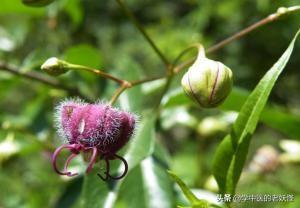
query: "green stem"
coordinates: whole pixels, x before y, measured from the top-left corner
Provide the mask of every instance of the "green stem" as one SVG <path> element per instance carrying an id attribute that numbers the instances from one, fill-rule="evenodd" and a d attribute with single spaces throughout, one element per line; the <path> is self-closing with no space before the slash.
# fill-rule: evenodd
<path id="1" fill-rule="evenodd" d="M 226 45 L 242 37 L 256 29 L 260 27 L 276 20 L 280 18 L 281 16 L 289 14 L 293 12 L 298 11 L 300 10 L 300 6 L 294 6 L 292 7 L 285 8 L 283 7 L 279 8 L 276 13 L 274 13 L 259 21 L 240 31 L 229 37 L 218 43 L 207 49 L 207 53 L 209 53 L 213 52 L 222 48 Z"/>
<path id="2" fill-rule="evenodd" d="M 138 85 L 149 82 L 154 81 L 160 79 L 162 79 L 166 77 L 165 75 L 161 76 L 152 77 L 144 79 L 133 81 L 130 82 L 132 86 Z"/>
<path id="3" fill-rule="evenodd" d="M 119 5 L 123 11 L 127 16 L 130 20 L 141 33 L 148 42 L 150 45 L 166 66 L 170 65 L 169 64 L 169 62 L 167 59 L 159 49 L 154 42 L 146 32 L 142 25 L 139 22 L 132 12 L 131 12 L 127 6 L 124 2 L 124 0 L 116 0 Z"/>
<path id="4" fill-rule="evenodd" d="M 175 66 L 176 66 L 181 58 L 190 51 L 196 48 L 193 44 L 192 46 L 190 46 L 179 53 L 179 55 L 174 59 L 173 64 Z"/>
<path id="5" fill-rule="evenodd" d="M 85 96 L 80 93 L 79 89 L 78 89 L 74 87 L 70 87 L 64 84 L 53 78 L 34 71 L 27 72 L 25 73 L 18 69 L 18 67 L 13 65 L 0 62 L 0 70 L 5 71 L 12 74 L 32 80 L 48 85 L 52 87 L 66 91 L 72 96 L 77 95 L 83 98 L 87 99 Z"/>
<path id="6" fill-rule="evenodd" d="M 187 53 L 193 49 L 198 49 L 198 56 L 205 57 L 205 50 L 203 46 L 204 45 L 197 43 L 199 44 L 194 44 L 185 49 L 180 53 L 179 54 L 175 59 L 176 60 L 174 60 L 172 65 L 175 66 L 176 66 L 180 59 Z M 175 74 L 178 72 L 174 71 L 172 72 L 175 72 Z M 193 62 L 195 59 L 196 58 L 193 58 Z M 178 67 L 174 67 L 174 69 L 173 70 L 176 68 Z"/>
<path id="7" fill-rule="evenodd" d="M 160 111 L 160 109 L 164 95 L 167 93 L 171 85 L 172 81 L 174 77 L 174 74 L 173 73 L 169 74 L 166 78 L 167 79 L 162 92 L 155 108 L 154 109 L 155 112 L 159 113 Z M 171 70 L 173 71 L 172 67 Z"/>
<path id="8" fill-rule="evenodd" d="M 127 81 L 120 79 L 109 74 L 100 70 L 99 70 L 92 68 L 80 65 L 72 64 L 68 64 L 66 68 L 72 70 L 80 70 L 85 71 L 96 74 L 96 75 L 104 77 L 112 80 L 120 84 L 123 84 L 127 82 Z"/>
<path id="9" fill-rule="evenodd" d="M 122 85 L 118 88 L 112 97 L 110 103 L 113 104 L 117 99 L 127 88 L 166 77 L 167 81 L 162 94 L 159 100 L 159 103 L 155 109 L 159 110 L 159 107 L 164 95 L 168 90 L 172 81 L 174 75 L 178 74 L 182 70 L 193 63 L 195 61 L 196 57 L 190 59 L 176 66 L 179 61 L 184 54 L 196 46 L 189 47 L 181 52 L 177 57 L 171 65 L 149 36 L 141 25 L 137 20 L 133 14 L 124 3 L 123 0 L 116 0 L 125 13 L 149 43 L 159 56 L 165 64 L 167 71 L 167 75 L 165 76 L 154 77 L 130 82 L 120 79 L 102 71 L 92 68 L 84 66 L 72 64 L 69 64 L 67 68 L 75 70 L 82 70 L 87 71 L 112 80 Z M 283 8 L 279 8 L 276 12 L 240 31 L 220 42 L 207 49 L 206 53 L 211 53 L 216 51 L 222 48 L 228 44 L 242 37 L 256 29 L 267 24 L 276 20 L 280 17 L 287 14 L 300 10 L 300 6 L 292 6 L 294 7 Z M 2 69 L 18 75 L 21 75 L 31 79 L 37 80 L 44 83 L 55 87 L 64 89 L 71 92 L 71 89 L 64 86 L 59 83 L 55 80 L 44 79 L 44 78 L 34 74 L 22 74 L 16 70 L 12 70 L 2 65 Z M 198 44 L 197 47 L 201 49 Z M 1 63 L 0 68 L 1 70 Z"/>
<path id="10" fill-rule="evenodd" d="M 121 94 L 128 88 L 129 88 L 129 87 L 125 85 L 121 85 L 116 91 L 113 95 L 109 103 L 111 105 L 113 105 Z"/>
<path id="11" fill-rule="evenodd" d="M 216 51 L 221 49 L 232 42 L 239 39 L 244 36 L 253 31 L 265 25 L 275 21 L 279 19 L 281 17 L 285 15 L 290 14 L 297 11 L 300 11 L 300 6 L 293 6 L 286 8 L 282 7 L 278 9 L 276 13 L 271 14 L 265 18 L 259 21 L 240 31 L 227 38 L 216 44 L 212 46 L 206 50 L 206 53 L 212 53 Z M 194 57 L 182 63 L 174 69 L 174 73 L 178 73 L 183 69 L 190 65 L 195 61 L 196 57 Z"/>

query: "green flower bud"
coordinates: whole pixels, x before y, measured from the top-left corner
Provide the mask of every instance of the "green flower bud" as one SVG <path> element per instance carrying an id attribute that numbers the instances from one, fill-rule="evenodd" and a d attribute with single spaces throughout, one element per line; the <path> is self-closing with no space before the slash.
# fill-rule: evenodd
<path id="1" fill-rule="evenodd" d="M 66 73 L 68 70 L 69 63 L 66 62 L 62 60 L 60 60 L 54 57 L 53 57 L 46 60 L 41 67 L 41 69 L 50 75 L 55 76 L 57 76 Z"/>
<path id="2" fill-rule="evenodd" d="M 46 6 L 54 1 L 55 0 L 22 0 L 22 3 L 28 6 L 39 7 L 41 7 Z"/>
<path id="3" fill-rule="evenodd" d="M 198 56 L 196 60 L 192 66 L 188 70 L 183 77 L 181 81 L 182 86 L 187 95 L 197 102 L 201 107 L 208 108 L 215 107 L 221 104 L 226 98 L 229 94 L 231 90 L 232 86 L 232 73 L 230 69 L 226 66 L 220 62 L 211 60 L 205 57 L 205 52 L 202 46 L 199 50 Z"/>

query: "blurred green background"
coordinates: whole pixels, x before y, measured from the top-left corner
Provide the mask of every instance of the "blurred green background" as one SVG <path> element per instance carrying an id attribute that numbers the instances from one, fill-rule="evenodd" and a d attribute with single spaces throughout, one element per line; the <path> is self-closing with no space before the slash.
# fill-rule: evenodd
<path id="1" fill-rule="evenodd" d="M 54 56 L 71 62 L 101 69 L 124 79 L 135 80 L 164 74 L 164 66 L 145 40 L 120 9 L 115 1 L 79 0 L 59 0 L 44 8 L 33 8 L 27 7 L 17 0 L 2 0 L 0 8 L 0 184 L 0 207 L 78 207 L 82 180 L 82 176 L 72 179 L 61 178 L 52 169 L 50 161 L 51 152 L 61 143 L 53 125 L 54 105 L 69 96 L 76 96 L 76 92 L 70 94 L 66 91 L 1 70 L 6 64 L 22 73 L 42 73 L 39 66 L 48 58 Z M 218 143 L 229 130 L 243 99 L 254 87 L 262 76 L 282 54 L 300 25 L 300 13 L 295 13 L 257 30 L 209 56 L 226 64 L 233 70 L 235 91 L 221 109 L 203 110 L 187 101 L 180 89 L 180 79 L 182 74 L 177 75 L 167 96 L 164 101 L 165 105 L 156 126 L 157 138 L 170 156 L 169 168 L 185 181 L 189 187 L 199 190 L 217 191 L 211 181 L 211 161 Z M 297 41 L 293 55 L 285 71 L 272 92 L 268 108 L 254 136 L 247 165 L 238 188 L 238 193 L 246 193 L 293 194 L 296 203 L 273 203 L 271 207 L 300 207 L 300 170 L 299 161 L 300 117 L 300 72 L 300 41 Z M 168 59 L 173 60 L 182 50 L 199 41 L 208 47 L 253 23 L 276 11 L 278 7 L 298 5 L 299 0 L 226 0 L 222 1 L 212 0 L 143 0 L 127 0 L 127 4 Z M 109 81 L 87 73 L 71 72 L 56 79 L 71 88 L 77 88 L 85 98 L 92 101 L 109 100 L 117 85 Z M 121 96 L 117 105 L 125 109 L 129 109 L 141 115 L 155 105 L 162 89 L 161 81 L 155 81 L 131 89 Z M 117 207 L 146 207 L 139 200 L 126 195 L 128 189 L 136 185 L 130 176 L 121 192 Z M 274 166 L 266 170 L 267 164 L 257 165 L 258 157 L 275 159 Z M 175 194 L 173 204 L 186 204 L 185 200 Z M 248 207 L 254 204 L 238 203 L 235 207 Z M 265 144 L 271 145 L 267 150 L 257 151 Z M 80 167 L 84 165 L 78 160 L 73 166 Z M 270 204 L 260 203 L 258 207 L 270 207 Z M 196 54 L 192 51 L 183 61 Z M 272 164 L 268 159 L 267 165 Z"/>

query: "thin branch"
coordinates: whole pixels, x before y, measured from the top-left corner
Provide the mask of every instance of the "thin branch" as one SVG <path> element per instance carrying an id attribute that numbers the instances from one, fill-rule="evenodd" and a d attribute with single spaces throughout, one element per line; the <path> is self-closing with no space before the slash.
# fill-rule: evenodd
<path id="1" fill-rule="evenodd" d="M 83 98 L 85 98 L 80 92 L 77 88 L 67 86 L 61 83 L 57 80 L 50 77 L 34 71 L 32 71 L 24 73 L 19 70 L 18 69 L 16 66 L 9 64 L 3 63 L 5 62 L 0 62 L 0 70 L 5 71 L 12 74 L 22 77 L 39 82 L 50 86 L 55 88 L 60 89 L 67 91 L 70 95 L 74 96 L 77 95 Z"/>
<path id="2" fill-rule="evenodd" d="M 244 36 L 249 33 L 258 28 L 274 21 L 278 19 L 282 16 L 300 10 L 300 6 L 293 6 L 295 7 L 283 8 L 283 7 L 278 9 L 276 13 L 272 14 L 265 18 L 244 29 L 239 32 L 220 42 L 209 48 L 206 52 L 207 53 L 211 53 L 216 51 L 222 48 L 233 41 L 234 41 Z M 162 95 L 160 99 L 160 103 L 165 93 L 167 92 L 171 82 L 174 75 L 175 74 L 179 73 L 181 70 L 190 65 L 195 61 L 196 57 L 194 57 L 184 62 L 179 65 L 174 67 L 170 67 L 172 73 L 167 77 L 167 82 L 164 88 Z M 194 46 L 188 48 L 181 52 L 177 58 L 175 59 L 174 63 L 177 63 L 180 58 L 188 51 Z M 159 110 L 159 105 L 157 109 Z"/>
<path id="3" fill-rule="evenodd" d="M 179 53 L 179 54 L 174 60 L 172 63 L 173 66 L 176 66 L 180 59 L 186 54 L 193 49 L 197 49 L 198 50 L 198 54 L 201 53 L 201 56 L 205 56 L 205 50 L 202 44 L 198 43 L 197 43 L 195 44 L 194 44 L 188 47 Z"/>
<path id="4" fill-rule="evenodd" d="M 159 99 L 155 108 L 154 109 L 155 112 L 159 113 L 163 98 L 164 98 L 164 96 L 168 91 L 170 87 L 175 74 L 170 74 L 170 75 L 166 77 L 166 82 L 163 89 Z"/>
<path id="5" fill-rule="evenodd" d="M 71 68 L 77 70 L 83 70 L 105 77 L 114 81 L 122 85 L 115 91 L 110 101 L 111 106 L 123 92 L 127 89 L 133 86 L 156 80 L 163 78 L 167 78 L 167 82 L 166 84 L 159 102 L 160 103 L 164 95 L 167 91 L 175 74 L 179 73 L 180 71 L 193 63 L 196 57 L 195 57 L 184 62 L 177 66 L 175 66 L 180 58 L 188 51 L 192 48 L 191 47 L 186 49 L 178 55 L 174 62 L 175 64 L 170 65 L 168 61 L 165 57 L 160 51 L 145 31 L 141 24 L 137 20 L 133 14 L 124 3 L 123 0 L 116 0 L 125 13 L 137 28 L 143 35 L 165 64 L 167 71 L 167 75 L 149 78 L 140 80 L 132 81 L 131 82 L 117 78 L 109 74 L 99 70 L 83 66 L 70 64 Z M 242 37 L 256 29 L 274 21 L 278 19 L 282 16 L 300 10 L 300 6 L 293 6 L 295 7 L 283 8 L 279 8 L 276 13 L 272 14 L 265 18 L 253 24 L 237 33 L 207 49 L 206 53 L 211 53 L 216 51 L 222 48 L 228 44 Z M 62 89 L 68 91 L 72 95 L 78 95 L 82 96 L 77 88 L 71 88 L 61 83 L 57 80 L 44 76 L 39 73 L 35 72 L 22 73 L 15 67 L 0 62 L 0 69 L 8 72 L 34 80 L 38 81 L 56 88 Z"/>
<path id="6" fill-rule="evenodd" d="M 164 78 L 167 76 L 164 75 L 162 76 L 158 76 L 144 79 L 133 81 L 130 82 L 132 86 L 133 86 L 149 82 Z"/>
<path id="7" fill-rule="evenodd" d="M 129 88 L 129 87 L 125 85 L 121 85 L 116 91 L 113 95 L 110 101 L 109 102 L 110 105 L 113 105 L 120 95 L 128 88 Z"/>
<path id="8" fill-rule="evenodd" d="M 276 20 L 280 18 L 281 16 L 289 14 L 293 12 L 298 11 L 300 10 L 300 6 L 294 6 L 292 7 L 285 8 L 283 7 L 279 8 L 276 13 L 274 13 L 259 21 L 240 31 L 229 37 L 218 43 L 207 49 L 207 53 L 209 53 L 213 52 L 222 48 L 226 45 L 242 37 L 256 29 L 267 24 Z"/>
<path id="9" fill-rule="evenodd" d="M 80 65 L 72 64 L 68 64 L 68 68 L 74 70 L 80 70 L 85 71 L 96 74 L 96 75 L 110 79 L 122 85 L 123 84 L 125 84 L 123 83 L 128 81 L 123 80 L 113 76 L 113 75 L 107 73 L 103 71 L 89 67 Z"/>
<path id="10" fill-rule="evenodd" d="M 212 53 L 220 49 L 234 41 L 237 40 L 251 32 L 269 23 L 273 22 L 277 20 L 281 17 L 285 15 L 289 14 L 293 12 L 300 11 L 300 6 L 295 6 L 286 8 L 283 7 L 279 8 L 276 13 L 271 14 L 265 18 L 238 32 L 218 43 L 212 46 L 206 50 L 206 53 Z M 180 72 L 183 69 L 190 65 L 194 62 L 196 57 L 194 57 L 182 63 L 174 68 L 174 73 L 176 74 Z"/>
<path id="11" fill-rule="evenodd" d="M 174 68 L 174 73 L 176 74 L 178 73 L 185 68 L 189 66 L 196 60 L 196 56 L 182 63 Z"/>
<path id="12" fill-rule="evenodd" d="M 167 67 L 169 65 L 169 61 L 167 59 L 159 49 L 154 42 L 146 32 L 142 25 L 141 25 L 137 19 L 124 2 L 124 0 L 116 0 L 119 5 L 123 11 L 135 26 L 141 33 L 151 46 L 163 62 Z"/>

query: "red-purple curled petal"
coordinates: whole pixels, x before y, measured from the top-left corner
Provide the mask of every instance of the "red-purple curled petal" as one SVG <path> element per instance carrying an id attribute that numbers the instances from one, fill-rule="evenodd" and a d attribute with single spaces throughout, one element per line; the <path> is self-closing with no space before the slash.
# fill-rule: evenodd
<path id="1" fill-rule="evenodd" d="M 75 153 L 73 153 L 67 158 L 64 168 L 64 172 L 67 172 L 68 173 L 67 176 L 75 176 L 79 174 L 77 173 L 72 173 L 67 171 L 69 164 L 73 158 L 74 158 L 79 154 Z"/>
<path id="2" fill-rule="evenodd" d="M 92 157 L 91 155 L 90 161 L 86 170 L 87 175 L 89 173 L 90 173 L 96 161 L 98 155 L 98 151 L 96 147 L 93 147 L 92 149 L 93 153 L 92 151 Z"/>
<path id="3" fill-rule="evenodd" d="M 57 173 L 61 175 L 66 175 L 71 176 L 74 175 L 70 172 L 66 172 L 68 171 L 66 170 L 69 163 L 73 157 L 72 155 L 74 154 L 76 155 L 80 149 L 79 145 L 77 144 L 65 144 L 57 148 L 52 156 L 52 165 L 54 169 Z M 71 156 L 68 158 L 64 167 L 64 172 L 62 172 L 59 170 L 58 170 L 56 162 L 59 154 L 63 149 L 68 149 L 72 151 L 73 152 Z"/>

